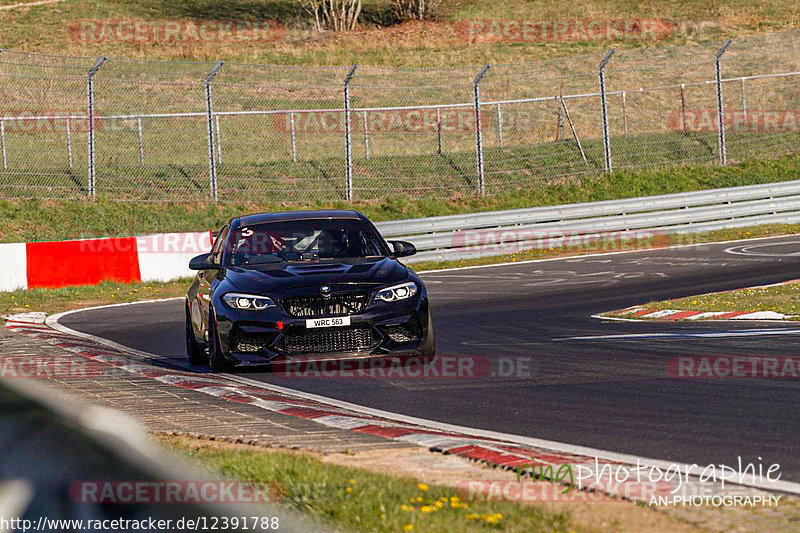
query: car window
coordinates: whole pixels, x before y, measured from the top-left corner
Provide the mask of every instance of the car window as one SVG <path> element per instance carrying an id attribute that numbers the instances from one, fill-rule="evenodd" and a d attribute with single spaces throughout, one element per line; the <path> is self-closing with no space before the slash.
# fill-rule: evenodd
<path id="1" fill-rule="evenodd" d="M 231 260 L 233 265 L 240 266 L 293 261 L 309 261 L 325 259 L 339 259 L 372 257 L 389 255 L 383 240 L 370 224 L 360 220 L 345 220 L 311 219 L 268 223 L 241 226 L 235 230 L 231 240 L 232 244 Z"/>
<path id="2" fill-rule="evenodd" d="M 214 256 L 214 264 L 220 264 L 221 259 L 222 255 L 221 252 L 227 239 L 229 231 L 229 226 L 225 225 L 219 233 L 212 247 L 211 252 Z"/>

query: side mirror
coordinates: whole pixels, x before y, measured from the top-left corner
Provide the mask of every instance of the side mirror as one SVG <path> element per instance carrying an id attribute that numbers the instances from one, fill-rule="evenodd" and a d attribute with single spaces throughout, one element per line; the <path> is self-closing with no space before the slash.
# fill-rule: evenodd
<path id="1" fill-rule="evenodd" d="M 388 241 L 388 242 L 392 249 L 394 257 L 405 257 L 413 255 L 417 253 L 416 247 L 412 243 L 405 241 Z"/>
<path id="2" fill-rule="evenodd" d="M 202 270 L 219 269 L 219 265 L 213 264 L 213 254 L 207 253 L 206 254 L 202 254 L 195 257 L 190 260 L 189 265 L 189 270 Z"/>

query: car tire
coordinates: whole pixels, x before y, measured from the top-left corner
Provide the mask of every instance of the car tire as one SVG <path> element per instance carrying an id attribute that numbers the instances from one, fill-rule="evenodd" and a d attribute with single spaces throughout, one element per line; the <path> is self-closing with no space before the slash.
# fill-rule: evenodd
<path id="1" fill-rule="evenodd" d="M 207 364 L 207 359 L 205 353 L 197 342 L 194 332 L 188 303 L 185 310 L 186 318 L 186 352 L 188 361 L 191 365 L 198 366 L 203 366 Z"/>
<path id="2" fill-rule="evenodd" d="M 221 373 L 229 371 L 231 367 L 230 363 L 225 358 L 221 351 L 218 334 L 216 328 L 216 318 L 212 312 L 209 319 L 209 337 L 208 362 L 212 373 Z"/>
<path id="3" fill-rule="evenodd" d="M 436 352 L 435 341 L 435 337 L 431 313 L 429 309 L 428 314 L 428 325 L 427 329 L 428 333 L 426 340 L 421 350 L 423 362 L 427 365 L 434 361 Z"/>

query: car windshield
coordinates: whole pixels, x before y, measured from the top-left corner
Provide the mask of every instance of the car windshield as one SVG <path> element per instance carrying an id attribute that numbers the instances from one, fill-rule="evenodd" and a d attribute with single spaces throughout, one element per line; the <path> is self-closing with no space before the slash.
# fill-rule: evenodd
<path id="1" fill-rule="evenodd" d="M 340 259 L 374 257 L 387 255 L 388 251 L 382 239 L 372 226 L 360 220 L 309 219 L 275 222 L 241 226 L 233 232 L 230 238 L 231 264 L 235 266 L 241 266 L 293 261 L 313 261 L 323 259 Z"/>

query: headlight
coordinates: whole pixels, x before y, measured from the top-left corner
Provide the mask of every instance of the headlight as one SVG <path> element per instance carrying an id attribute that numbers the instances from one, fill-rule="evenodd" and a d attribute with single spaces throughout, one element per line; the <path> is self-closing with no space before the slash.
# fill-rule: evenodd
<path id="1" fill-rule="evenodd" d="M 375 299 L 387 302 L 392 302 L 413 297 L 417 292 L 417 285 L 413 282 L 409 282 L 379 290 L 376 295 Z"/>
<path id="2" fill-rule="evenodd" d="M 267 297 L 263 296 L 252 295 L 236 293 L 228 293 L 222 296 L 222 300 L 231 308 L 245 310 L 261 310 L 276 306 L 273 300 Z"/>

